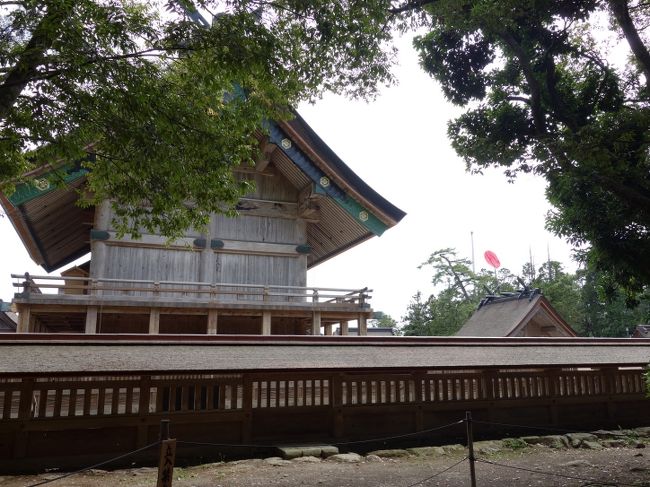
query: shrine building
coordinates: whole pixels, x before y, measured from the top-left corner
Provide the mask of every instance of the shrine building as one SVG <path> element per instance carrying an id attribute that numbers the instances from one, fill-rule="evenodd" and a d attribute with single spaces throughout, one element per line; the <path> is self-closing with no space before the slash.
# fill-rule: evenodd
<path id="1" fill-rule="evenodd" d="M 262 154 L 255 166 L 235 168 L 236 176 L 254 181 L 256 190 L 242 198 L 237 205 L 238 218 L 213 213 L 205 231 L 188 230 L 183 237 L 170 243 L 161 235 L 144 233 L 140 239 L 120 238 L 112 224 L 112 206 L 109 200 L 96 207 L 83 208 L 78 205 L 79 190 L 84 188 L 87 172 L 80 164 L 61 167 L 66 187 L 51 185 L 47 168 L 37 169 L 10 196 L 0 195 L 1 204 L 33 260 L 50 273 L 90 253 L 90 261 L 66 270 L 59 276 L 12 275 L 18 288 L 13 303 L 19 315 L 17 331 L 45 333 L 231 334 L 274 335 L 331 335 L 336 324 L 345 336 L 349 322 L 356 322 L 360 335 L 366 335 L 366 321 L 372 313 L 369 288 L 307 288 L 307 270 L 372 237 L 379 235 L 399 222 L 406 214 L 372 189 L 333 152 L 298 114 L 292 121 L 270 124 L 267 135 L 258 134 Z M 353 277 L 341 272 L 342 285 Z"/>

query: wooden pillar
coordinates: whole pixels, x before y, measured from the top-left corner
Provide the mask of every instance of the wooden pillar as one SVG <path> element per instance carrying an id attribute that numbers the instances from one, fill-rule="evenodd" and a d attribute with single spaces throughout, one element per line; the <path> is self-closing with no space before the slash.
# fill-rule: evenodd
<path id="1" fill-rule="evenodd" d="M 206 232 L 200 236 L 205 239 L 206 244 L 204 249 L 202 249 L 200 255 L 199 274 L 198 278 L 200 282 L 210 283 L 214 283 L 216 279 L 216 275 L 215 254 L 211 247 L 212 230 L 215 220 L 215 215 L 211 214 L 208 226 L 207 232 Z"/>
<path id="2" fill-rule="evenodd" d="M 95 334 L 98 332 L 97 328 L 98 314 L 98 310 L 96 306 L 89 306 L 86 311 L 85 334 Z"/>
<path id="3" fill-rule="evenodd" d="M 271 313 L 268 311 L 264 311 L 262 317 L 262 335 L 271 335 Z"/>
<path id="4" fill-rule="evenodd" d="M 216 309 L 211 309 L 208 311 L 207 334 L 218 334 L 218 313 Z"/>
<path id="5" fill-rule="evenodd" d="M 151 388 L 150 390 L 151 377 L 147 375 L 140 376 L 139 387 L 140 392 L 139 399 L 138 415 L 140 420 L 137 427 L 137 441 L 136 446 L 139 448 L 143 447 L 149 443 L 149 429 L 147 423 L 146 424 L 147 417 L 150 412 Z M 156 406 L 155 401 L 153 405 L 154 412 Z"/>
<path id="6" fill-rule="evenodd" d="M 325 324 L 324 327 L 325 333 L 323 333 L 327 336 L 331 336 L 332 334 L 333 325 L 330 322 L 329 324 Z"/>
<path id="7" fill-rule="evenodd" d="M 319 336 L 320 335 L 321 323 L 321 312 L 319 311 L 315 311 L 313 312 L 312 323 L 312 330 L 311 334 L 315 336 Z"/>
<path id="8" fill-rule="evenodd" d="M 31 327 L 32 321 L 31 310 L 29 306 L 21 306 L 19 309 L 18 319 L 19 318 L 16 331 L 18 333 L 28 333 L 32 331 L 32 325 Z"/>
<path id="9" fill-rule="evenodd" d="M 152 308 L 150 311 L 149 330 L 149 334 L 159 334 L 160 320 L 160 308 Z"/>
<path id="10" fill-rule="evenodd" d="M 348 328 L 348 321 L 341 321 L 340 324 L 340 332 L 341 336 L 348 336 L 349 333 Z"/>
<path id="11" fill-rule="evenodd" d="M 365 314 L 360 314 L 358 318 L 358 335 L 361 336 L 366 336 L 367 334 L 367 318 Z"/>
<path id="12" fill-rule="evenodd" d="M 18 419 L 22 422 L 30 421 L 31 415 L 31 410 L 34 393 L 34 379 L 24 378 L 20 389 L 20 395 L 18 411 Z M 23 426 L 14 434 L 13 457 L 17 459 L 26 457 L 29 441 L 29 433 Z M 5 395 L 9 393 L 6 391 Z"/>
<path id="13" fill-rule="evenodd" d="M 336 438 L 340 438 L 344 436 L 345 430 L 345 424 L 342 407 L 343 401 L 342 393 L 343 389 L 343 378 L 342 374 L 334 374 L 331 380 L 331 390 L 330 388 L 331 406 L 334 410 L 333 421 L 333 436 Z"/>
<path id="14" fill-rule="evenodd" d="M 91 253 L 92 255 L 90 273 L 90 277 L 96 279 L 106 277 L 105 274 L 107 248 L 106 243 L 100 240 L 91 240 Z M 108 231 L 110 227 L 112 210 L 110 200 L 105 200 L 95 208 L 94 229 L 99 230 Z M 98 294 L 96 291 L 92 294 Z"/>

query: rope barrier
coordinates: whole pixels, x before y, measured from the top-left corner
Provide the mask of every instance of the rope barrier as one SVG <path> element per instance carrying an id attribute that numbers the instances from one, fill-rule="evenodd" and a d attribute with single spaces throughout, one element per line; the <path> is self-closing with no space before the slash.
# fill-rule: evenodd
<path id="1" fill-rule="evenodd" d="M 177 445 L 211 446 L 215 447 L 230 448 L 247 448 L 262 449 L 277 448 L 277 445 L 268 444 L 264 445 L 260 444 L 231 444 L 223 443 L 201 442 L 189 441 L 177 440 Z"/>
<path id="2" fill-rule="evenodd" d="M 544 431 L 552 431 L 564 433 L 574 433 L 577 431 L 575 429 L 571 430 L 552 427 L 546 426 L 536 426 L 520 425 L 507 423 L 472 420 L 476 424 L 492 425 L 501 426 L 528 429 Z M 611 431 L 613 432 L 608 432 L 613 436 L 619 436 L 623 437 L 628 436 L 623 433 L 618 433 Z"/>
<path id="3" fill-rule="evenodd" d="M 591 484 L 603 485 L 613 487 L 635 487 L 635 484 L 629 484 L 616 481 L 605 481 L 568 475 L 551 472 L 547 472 L 528 468 L 502 464 L 495 462 L 479 458 L 476 458 L 476 462 L 488 464 L 500 467 L 523 471 L 543 475 L 556 477 L 573 480 L 578 480 L 583 482 L 587 482 Z"/>
<path id="4" fill-rule="evenodd" d="M 346 445 L 368 443 L 386 441 L 422 435 L 461 424 L 466 420 L 462 419 L 455 422 L 432 428 L 411 433 L 386 437 L 381 437 L 369 439 L 344 442 L 331 442 L 335 445 Z M 247 444 L 229 444 L 223 443 L 197 442 L 178 440 L 176 444 L 181 445 L 212 446 L 216 447 L 233 448 L 277 448 L 277 445 Z"/>
<path id="5" fill-rule="evenodd" d="M 450 466 L 441 471 L 438 472 L 431 476 L 412 484 L 411 484 L 406 487 L 414 487 L 421 484 L 425 483 L 434 478 L 450 470 L 459 465 L 468 459 L 468 457 L 467 456 Z"/>
<path id="6" fill-rule="evenodd" d="M 461 420 L 438 427 L 423 430 L 416 432 L 393 436 L 389 437 L 360 440 L 344 442 L 335 442 L 334 445 L 346 445 L 366 443 L 385 441 L 404 438 L 417 436 L 440 430 L 454 426 L 464 423 L 465 419 L 461 419 Z"/>
<path id="7" fill-rule="evenodd" d="M 614 481 L 603 481 L 558 473 L 550 472 L 503 464 L 476 457 L 475 461 L 500 467 L 524 471 L 536 474 L 586 482 L 583 487 L 595 484 L 613 487 L 634 487 L 633 485 Z M 419 436 L 466 423 L 468 419 L 464 418 L 457 421 L 436 427 L 411 433 L 360 440 L 332 443 L 339 446 L 387 441 Z M 37 487 L 64 479 L 74 475 L 107 465 L 111 463 L 141 452 L 162 444 L 158 441 L 138 449 L 81 469 L 67 473 L 55 478 L 41 481 L 27 486 L 28 487 Z M 178 440 L 176 445 L 185 445 L 206 446 L 226 448 L 250 448 L 261 449 L 278 448 L 278 445 L 260 444 L 236 444 L 186 441 Z M 521 425 L 507 423 L 472 420 L 474 424 L 492 425 L 499 426 L 571 433 L 576 431 L 550 427 Z M 414 487 L 424 483 L 448 471 L 469 459 L 468 455 L 461 460 L 429 477 L 412 484 L 406 487 Z M 626 436 L 623 434 L 611 433 L 617 436 Z"/>
<path id="8" fill-rule="evenodd" d="M 92 469 L 101 467 L 116 461 L 146 450 L 154 446 L 157 446 L 161 443 L 158 440 L 157 442 L 150 444 L 138 449 L 121 455 L 99 463 L 84 468 L 76 471 L 67 473 L 58 477 L 51 479 L 47 479 L 34 484 L 31 484 L 25 487 L 35 487 L 58 481 L 72 476 L 78 474 L 83 473 Z"/>

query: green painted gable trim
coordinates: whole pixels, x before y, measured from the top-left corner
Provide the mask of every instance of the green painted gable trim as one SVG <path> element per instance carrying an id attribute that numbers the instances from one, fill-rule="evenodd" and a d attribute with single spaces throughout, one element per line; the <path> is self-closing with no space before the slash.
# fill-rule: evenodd
<path id="1" fill-rule="evenodd" d="M 268 127 L 269 131 L 269 140 L 280 148 L 302 172 L 310 178 L 314 184 L 315 192 L 332 198 L 336 204 L 353 217 L 358 222 L 374 234 L 380 236 L 388 229 L 387 225 L 380 220 L 370 211 L 351 198 L 308 158 L 275 123 L 270 123 Z"/>
<path id="2" fill-rule="evenodd" d="M 8 198 L 11 203 L 16 207 L 27 202 L 51 192 L 60 187 L 61 184 L 69 184 L 85 176 L 89 171 L 77 164 L 68 164 L 59 169 L 48 172 L 33 178 L 29 181 L 16 185 L 15 191 Z"/>

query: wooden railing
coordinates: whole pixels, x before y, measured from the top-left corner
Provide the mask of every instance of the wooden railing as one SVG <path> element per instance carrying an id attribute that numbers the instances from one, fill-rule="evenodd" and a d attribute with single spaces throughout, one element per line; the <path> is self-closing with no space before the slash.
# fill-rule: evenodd
<path id="1" fill-rule="evenodd" d="M 134 450 L 155 441 L 159 422 L 164 418 L 170 419 L 176 436 L 182 440 L 224 443 L 283 443 L 294 441 L 332 441 L 336 439 L 376 437 L 381 434 L 411 433 L 461 418 L 466 410 L 474 411 L 476 416 L 510 422 L 514 416 L 520 424 L 564 426 L 578 423 L 596 428 L 641 421 L 650 400 L 644 398 L 643 367 L 630 368 L 611 367 L 570 369 L 558 367 L 531 369 L 412 370 L 357 373 L 353 371 L 329 372 L 219 373 L 151 375 L 0 377 L 0 471 L 51 465 L 80 465 L 107 453 Z M 62 437 L 67 447 L 61 450 Z"/>
<path id="2" fill-rule="evenodd" d="M 0 416 L 2 420 L 122 416 L 126 415 L 171 414 L 192 412 L 304 407 L 374 405 L 421 403 L 439 404 L 456 402 L 583 398 L 609 396 L 644 395 L 642 369 L 603 368 L 599 369 L 542 369 L 523 372 L 512 370 L 448 372 L 355 374 L 305 373 L 243 374 L 221 375 L 217 374 L 153 376 L 51 377 L 0 379 Z"/>
<path id="3" fill-rule="evenodd" d="M 101 296 L 112 297 L 130 296 L 180 298 L 192 298 L 202 301 L 251 301 L 274 302 L 300 302 L 346 304 L 351 304 L 361 307 L 366 307 L 372 291 L 367 288 L 352 289 L 246 284 L 169 281 L 161 281 L 126 279 L 53 276 L 35 276 L 26 274 L 11 274 L 12 278 L 22 280 L 13 284 L 14 287 L 22 288 L 22 297 L 27 298 L 32 294 L 47 295 L 42 293 L 48 290 L 61 294 Z"/>

